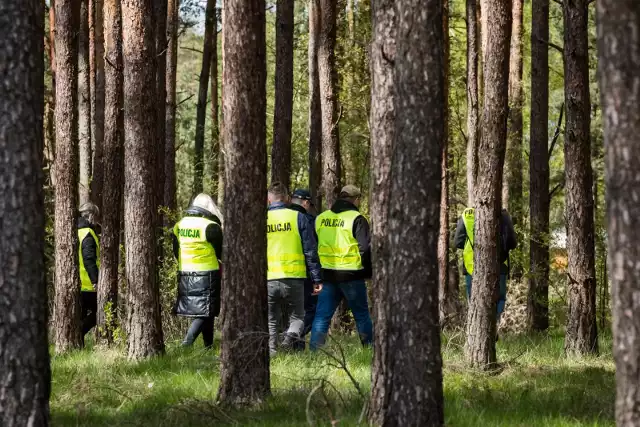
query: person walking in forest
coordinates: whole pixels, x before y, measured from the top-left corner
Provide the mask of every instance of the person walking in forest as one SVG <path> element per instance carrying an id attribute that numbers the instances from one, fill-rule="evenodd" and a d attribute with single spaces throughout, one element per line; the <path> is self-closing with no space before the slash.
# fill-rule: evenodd
<path id="1" fill-rule="evenodd" d="M 77 224 L 79 247 L 78 246 L 80 280 L 81 288 L 81 303 L 82 331 L 83 341 L 85 336 L 96 324 L 97 302 L 96 286 L 98 282 L 99 272 L 99 240 L 98 236 L 100 232 L 98 224 L 99 210 L 97 206 L 90 202 L 80 205 Z"/>
<path id="2" fill-rule="evenodd" d="M 311 279 L 314 294 L 322 290 L 321 269 L 317 251 L 317 241 L 313 229 L 313 223 L 307 214 L 291 208 L 288 204 L 288 191 L 285 185 L 277 182 L 271 185 L 268 191 L 269 208 L 267 218 L 267 268 L 269 347 L 272 355 L 276 355 L 278 344 L 278 325 L 284 307 L 289 315 L 288 327 L 281 344 L 281 349 L 290 350 L 303 338 L 305 311 L 305 280 Z"/>
<path id="3" fill-rule="evenodd" d="M 305 310 L 303 337 L 310 333 L 314 318 L 317 304 L 318 296 L 314 288 L 314 284 L 310 277 L 308 271 L 304 286 L 304 312 Z M 315 223 L 315 207 L 312 202 L 312 198 L 310 192 L 305 189 L 296 189 L 292 195 L 290 209 L 295 210 L 305 215 L 312 225 Z M 294 344 L 294 348 L 298 350 L 305 350 L 305 340 L 300 340 Z M 315 236 L 315 227 L 313 227 L 313 232 Z"/>
<path id="4" fill-rule="evenodd" d="M 498 324 L 505 307 L 507 290 L 506 285 L 510 267 L 509 256 L 509 252 L 517 247 L 517 242 L 516 235 L 511 218 L 507 211 L 503 209 L 501 214 L 500 223 L 500 241 L 498 245 L 498 253 L 500 265 L 500 277 L 498 286 L 497 317 Z M 456 247 L 463 250 L 463 271 L 466 281 L 467 297 L 471 299 L 472 281 L 472 277 L 474 269 L 474 234 L 475 212 L 474 208 L 467 208 L 463 212 L 458 221 L 454 239 Z"/>
<path id="5" fill-rule="evenodd" d="M 214 340 L 214 318 L 220 314 L 220 298 L 221 280 L 220 267 L 223 247 L 222 214 L 209 195 L 202 193 L 194 198 L 185 215 L 174 227 L 173 234 L 173 250 L 178 262 L 178 287 L 177 298 L 174 310 L 175 314 L 194 319 L 182 343 L 183 346 L 191 346 L 202 332 L 205 348 L 211 348 Z"/>
<path id="6" fill-rule="evenodd" d="M 371 276 L 370 226 L 368 222 L 358 209 L 361 198 L 361 191 L 353 185 L 348 185 L 341 189 L 338 199 L 329 210 L 319 215 L 316 219 L 315 226 L 318 237 L 318 253 L 321 261 L 324 285 L 319 297 L 311 333 L 310 348 L 313 351 L 324 344 L 331 320 L 343 295 L 353 313 L 362 344 L 370 346 L 373 336 L 373 328 L 369 310 L 365 280 Z"/>

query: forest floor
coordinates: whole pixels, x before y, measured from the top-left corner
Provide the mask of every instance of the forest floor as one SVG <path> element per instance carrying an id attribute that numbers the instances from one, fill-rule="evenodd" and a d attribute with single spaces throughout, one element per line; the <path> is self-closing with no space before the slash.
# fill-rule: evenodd
<path id="1" fill-rule="evenodd" d="M 121 350 L 87 349 L 70 355 L 52 357 L 52 392 L 51 399 L 52 425 L 57 426 L 199 426 L 222 425 L 279 426 L 329 425 L 333 420 L 344 426 L 357 425 L 370 389 L 371 350 L 361 348 L 355 337 L 345 337 L 331 344 L 330 353 L 278 355 L 271 361 L 271 378 L 272 396 L 261 405 L 239 411 L 221 409 L 214 404 L 219 380 L 218 369 L 219 340 L 217 336 L 215 351 L 204 351 L 200 339 L 192 349 L 181 349 L 178 342 L 170 343 L 165 357 L 138 363 L 128 363 Z M 600 339 L 601 356 L 585 360 L 567 360 L 563 355 L 563 338 L 558 332 L 547 336 L 502 337 L 497 345 L 499 359 L 503 364 L 500 372 L 492 375 L 467 370 L 462 363 L 462 333 L 443 337 L 444 377 L 446 424 L 453 426 L 614 426 L 615 370 L 609 338 Z M 348 373 L 339 364 L 341 348 L 344 352 Z M 358 385 L 360 392 L 351 380 L 350 374 Z"/>

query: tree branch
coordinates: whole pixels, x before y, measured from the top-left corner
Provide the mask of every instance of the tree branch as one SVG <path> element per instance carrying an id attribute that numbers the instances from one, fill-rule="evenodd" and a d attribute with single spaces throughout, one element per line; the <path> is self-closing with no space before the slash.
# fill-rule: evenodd
<path id="1" fill-rule="evenodd" d="M 538 37 L 537 36 L 537 41 L 545 44 L 550 47 L 555 49 L 563 55 L 564 55 L 564 51 L 563 47 L 562 47 L 547 40 L 542 39 Z"/>
<path id="2" fill-rule="evenodd" d="M 198 49 L 184 46 L 180 46 L 180 48 L 185 50 L 192 51 L 198 53 L 203 54 L 203 51 Z"/>
<path id="3" fill-rule="evenodd" d="M 551 199 L 556 192 L 561 189 L 564 188 L 565 183 L 564 180 L 563 181 L 559 183 L 550 191 L 549 195 L 549 199 Z"/>
<path id="4" fill-rule="evenodd" d="M 560 0 L 551 0 L 553 1 L 562 7 L 563 7 L 563 2 Z M 592 1 L 594 0 L 590 0 Z"/>
<path id="5" fill-rule="evenodd" d="M 548 159 L 550 159 L 553 153 L 556 144 L 561 132 L 561 128 L 564 114 L 564 103 L 562 103 L 560 109 L 558 122 L 556 127 L 552 141 L 548 152 Z"/>
<path id="6" fill-rule="evenodd" d="M 193 94 L 191 95 L 177 103 L 176 106 L 177 107 L 181 105 L 189 100 L 195 96 L 195 94 Z"/>

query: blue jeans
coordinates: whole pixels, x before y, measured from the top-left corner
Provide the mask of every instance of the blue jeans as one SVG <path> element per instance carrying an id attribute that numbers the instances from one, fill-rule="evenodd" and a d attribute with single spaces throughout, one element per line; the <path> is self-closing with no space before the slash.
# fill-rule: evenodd
<path id="1" fill-rule="evenodd" d="M 314 351 L 325 343 L 331 320 L 340 302 L 343 294 L 347 301 L 348 305 L 352 312 L 355 320 L 360 339 L 363 345 L 370 345 L 373 337 L 373 328 L 368 306 L 367 292 L 364 280 L 358 280 L 337 284 L 323 282 L 323 289 L 319 295 L 315 318 L 312 326 L 310 342 L 310 350 Z"/>
<path id="2" fill-rule="evenodd" d="M 497 304 L 497 318 L 499 322 L 500 317 L 504 310 L 506 300 L 507 288 L 506 290 L 507 278 L 507 274 L 500 274 L 499 285 L 499 292 Z M 472 275 L 465 275 L 466 282 L 467 296 L 470 301 L 471 296 L 472 280 Z"/>

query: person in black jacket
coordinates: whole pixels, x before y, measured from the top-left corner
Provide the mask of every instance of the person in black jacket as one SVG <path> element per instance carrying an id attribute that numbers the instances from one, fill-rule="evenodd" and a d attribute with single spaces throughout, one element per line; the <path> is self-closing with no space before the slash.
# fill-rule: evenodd
<path id="1" fill-rule="evenodd" d="M 96 324 L 97 300 L 96 290 L 99 274 L 99 240 L 98 236 L 100 231 L 97 224 L 99 215 L 99 210 L 95 204 L 88 202 L 80 206 L 77 226 L 80 250 L 79 265 L 79 269 L 81 288 L 81 304 L 82 328 L 83 338 Z"/>
<path id="2" fill-rule="evenodd" d="M 178 282 L 178 294 L 174 310 L 175 314 L 194 319 L 183 341 L 182 346 L 191 346 L 201 332 L 205 347 L 210 349 L 213 345 L 214 331 L 214 318 L 220 314 L 220 289 L 221 279 L 220 268 L 223 246 L 222 221 L 222 214 L 208 194 L 199 194 L 192 202 L 185 215 L 175 226 L 173 236 L 173 250 L 179 264 Z"/>
<path id="3" fill-rule="evenodd" d="M 511 218 L 506 209 L 502 209 L 500 220 L 500 241 L 498 247 L 498 260 L 500 263 L 500 278 L 498 286 L 497 317 L 498 323 L 505 307 L 507 290 L 506 285 L 510 267 L 509 258 L 509 252 L 517 247 L 517 240 L 513 225 Z M 470 300 L 472 288 L 472 277 L 473 271 L 468 271 L 473 269 L 473 231 L 466 230 L 468 226 L 474 229 L 475 217 L 473 208 L 467 208 L 458 220 L 454 241 L 456 248 L 463 250 L 463 271 L 466 281 L 467 296 Z"/>

